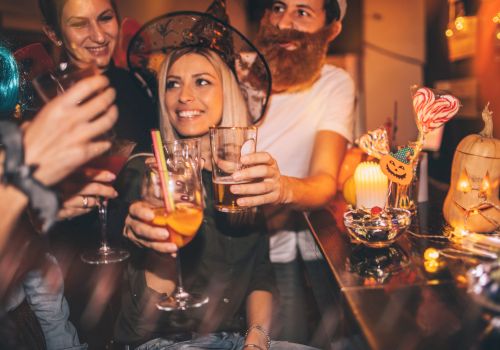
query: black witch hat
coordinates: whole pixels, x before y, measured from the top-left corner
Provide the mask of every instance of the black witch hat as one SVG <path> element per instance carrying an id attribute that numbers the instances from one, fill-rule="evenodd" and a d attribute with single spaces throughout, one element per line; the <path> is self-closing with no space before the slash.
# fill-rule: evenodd
<path id="1" fill-rule="evenodd" d="M 174 12 L 157 17 L 143 25 L 130 42 L 127 55 L 128 64 L 130 69 L 140 73 L 156 75 L 157 70 L 165 55 L 171 51 L 189 47 L 204 48 L 210 49 L 218 53 L 219 55 L 235 74 L 247 103 L 248 109 L 254 123 L 262 117 L 265 111 L 271 90 L 271 74 L 263 56 L 244 35 L 228 24 L 225 0 L 215 0 L 205 13 L 190 11 Z"/>

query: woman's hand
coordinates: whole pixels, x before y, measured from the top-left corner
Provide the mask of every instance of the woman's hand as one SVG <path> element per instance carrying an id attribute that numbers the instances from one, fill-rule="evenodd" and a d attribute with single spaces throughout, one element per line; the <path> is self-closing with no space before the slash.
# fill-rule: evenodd
<path id="1" fill-rule="evenodd" d="M 57 97 L 45 105 L 32 121 L 24 125 L 25 160 L 27 164 L 37 166 L 34 176 L 45 185 L 53 185 L 65 177 L 83 164 L 106 151 L 111 146 L 111 142 L 97 138 L 112 128 L 117 118 L 117 108 L 113 104 L 116 95 L 114 89 L 110 88 L 108 79 L 103 76 L 95 76 L 84 79 L 73 86 L 65 93 Z"/>
<path id="2" fill-rule="evenodd" d="M 267 204 L 285 204 L 291 202 L 291 193 L 287 190 L 288 178 L 281 175 L 276 161 L 268 152 L 257 152 L 240 157 L 242 164 L 248 167 L 233 173 L 233 179 L 237 181 L 251 181 L 250 183 L 240 184 L 231 186 L 231 191 L 235 194 L 245 196 L 237 201 L 239 206 L 255 206 Z"/>
<path id="3" fill-rule="evenodd" d="M 170 243 L 168 239 L 170 235 L 167 229 L 152 225 L 152 221 L 155 215 L 150 204 L 143 201 L 139 201 L 132 204 L 129 209 L 129 213 L 125 221 L 125 226 L 123 235 L 139 247 L 146 247 L 154 250 L 160 253 L 176 253 L 178 248 L 174 243 Z"/>
<path id="4" fill-rule="evenodd" d="M 89 212 L 98 205 L 98 197 L 110 198 L 115 198 L 119 195 L 112 186 L 112 182 L 115 180 L 116 176 L 111 172 L 104 170 L 90 168 L 86 168 L 62 182 L 59 188 L 62 199 L 62 203 L 61 208 L 58 214 L 58 219 L 68 219 L 85 214 Z"/>

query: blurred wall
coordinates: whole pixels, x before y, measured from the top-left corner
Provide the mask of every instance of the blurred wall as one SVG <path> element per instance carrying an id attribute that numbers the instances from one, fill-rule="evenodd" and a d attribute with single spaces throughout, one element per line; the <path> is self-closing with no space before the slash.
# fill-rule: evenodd
<path id="1" fill-rule="evenodd" d="M 181 1 L 173 0 L 116 0 L 122 17 L 130 17 L 135 19 L 142 23 L 162 14 L 173 11 L 186 10 L 191 10 L 204 11 L 210 4 L 212 0 L 185 0 Z M 37 0 L 0 0 L 0 21 L 1 27 L 11 30 L 38 31 L 41 29 L 41 20 Z M 248 28 L 247 19 L 245 15 L 246 0 L 228 0 L 228 11 L 233 25 L 246 34 Z"/>
<path id="2" fill-rule="evenodd" d="M 365 0 L 363 11 L 363 79 L 365 95 L 366 127 L 369 130 L 382 126 L 386 120 L 394 115 L 395 105 L 397 103 L 397 124 L 396 145 L 403 145 L 415 140 L 417 135 L 417 130 L 414 120 L 410 90 L 410 85 L 423 83 L 423 67 L 425 60 L 425 8 L 424 0 L 403 1 L 399 0 Z"/>
<path id="3" fill-rule="evenodd" d="M 155 17 L 169 12 L 186 10 L 201 11 L 205 11 L 213 0 L 185 0 L 181 1 L 173 0 L 117 0 L 122 17 L 130 17 L 135 19 L 141 23 L 143 23 Z M 248 32 L 248 22 L 245 13 L 246 0 L 226 0 L 228 13 L 231 20 L 231 24 L 244 33 Z"/>

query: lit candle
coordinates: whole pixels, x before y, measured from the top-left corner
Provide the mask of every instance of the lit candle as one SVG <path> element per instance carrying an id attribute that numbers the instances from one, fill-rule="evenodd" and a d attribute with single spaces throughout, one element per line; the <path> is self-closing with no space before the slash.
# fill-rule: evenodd
<path id="1" fill-rule="evenodd" d="M 388 179 L 381 170 L 379 164 L 372 162 L 362 162 L 357 167 L 354 174 L 354 178 L 356 191 L 356 208 L 371 208 L 376 206 L 384 208 L 387 200 L 388 184 Z"/>

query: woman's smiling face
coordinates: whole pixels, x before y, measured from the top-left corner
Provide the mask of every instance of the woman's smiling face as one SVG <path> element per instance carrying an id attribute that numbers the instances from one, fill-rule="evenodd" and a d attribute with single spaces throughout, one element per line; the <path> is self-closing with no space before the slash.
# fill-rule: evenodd
<path id="1" fill-rule="evenodd" d="M 93 62 L 101 69 L 105 69 L 109 64 L 116 46 L 119 30 L 119 26 L 117 16 L 110 1 L 108 0 L 68 0 L 64 5 L 61 15 L 60 23 L 62 38 L 66 49 L 72 61 L 77 64 Z"/>
<path id="2" fill-rule="evenodd" d="M 221 78 L 217 71 L 209 60 L 200 54 L 190 53 L 181 57 L 174 62 L 167 73 L 165 97 L 165 105 L 168 113 L 169 121 L 179 134 L 185 137 L 191 137 L 200 136 L 208 133 L 209 127 L 219 124 L 222 117 L 223 105 L 223 91 Z"/>

